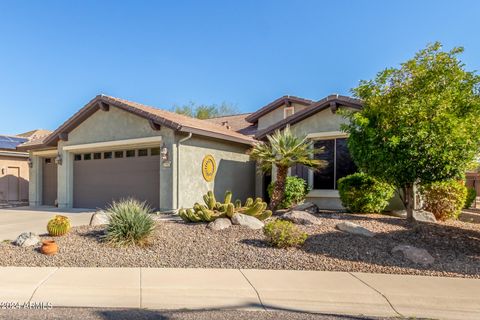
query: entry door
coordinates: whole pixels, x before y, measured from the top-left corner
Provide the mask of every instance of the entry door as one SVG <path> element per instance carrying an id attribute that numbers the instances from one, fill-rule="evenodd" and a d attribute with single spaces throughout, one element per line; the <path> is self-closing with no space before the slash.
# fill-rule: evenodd
<path id="1" fill-rule="evenodd" d="M 7 172 L 8 189 L 7 196 L 7 200 L 10 201 L 19 201 L 20 199 L 20 168 L 18 167 L 8 167 Z"/>
<path id="2" fill-rule="evenodd" d="M 57 199 L 57 165 L 54 160 L 54 158 L 43 158 L 43 177 L 42 181 L 43 197 L 42 201 L 43 205 L 54 206 Z"/>

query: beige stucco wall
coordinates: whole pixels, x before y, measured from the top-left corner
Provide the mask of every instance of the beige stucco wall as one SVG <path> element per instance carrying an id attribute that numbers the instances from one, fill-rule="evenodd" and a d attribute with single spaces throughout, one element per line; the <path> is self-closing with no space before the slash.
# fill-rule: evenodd
<path id="1" fill-rule="evenodd" d="M 254 162 L 250 161 L 246 152 L 249 148 L 248 146 L 224 141 L 205 138 L 205 137 L 194 136 L 183 144 L 179 146 L 180 157 L 179 168 L 179 207 L 191 207 L 196 202 L 203 203 L 202 197 L 208 190 L 213 190 L 218 200 L 222 200 L 226 190 L 231 190 L 235 199 L 244 199 L 255 196 L 255 166 Z M 202 164 L 203 158 L 207 155 L 212 155 L 216 161 L 217 167 L 217 172 L 215 177 L 212 182 L 206 182 L 203 177 L 202 172 Z"/>
<path id="2" fill-rule="evenodd" d="M 284 119 L 284 110 L 286 106 L 282 105 L 267 114 L 266 114 L 258 119 L 258 129 L 260 130 L 268 127 Z M 306 108 L 307 108 L 307 106 L 300 104 L 292 103 L 291 107 L 294 107 L 294 113 L 297 113 Z"/>
<path id="3" fill-rule="evenodd" d="M 330 108 L 324 110 L 317 113 L 306 119 L 291 126 L 291 129 L 294 134 L 298 136 L 306 136 L 307 134 L 314 133 L 325 132 L 340 131 L 341 124 L 347 123 L 346 119 L 337 113 L 333 113 Z"/>
<path id="4" fill-rule="evenodd" d="M 29 173 L 29 169 L 26 157 L 19 157 L 1 156 L 0 154 L 0 201 L 6 201 L 8 193 L 8 168 L 19 168 L 19 194 L 20 200 L 28 200 L 28 189 Z"/>

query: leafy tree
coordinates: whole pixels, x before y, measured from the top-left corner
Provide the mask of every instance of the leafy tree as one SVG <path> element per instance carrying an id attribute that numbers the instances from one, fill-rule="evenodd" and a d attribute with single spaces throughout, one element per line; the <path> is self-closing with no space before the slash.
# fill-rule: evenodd
<path id="1" fill-rule="evenodd" d="M 229 104 L 225 102 L 219 105 L 215 104 L 208 105 L 202 104 L 198 105 L 193 102 L 188 102 L 190 103 L 180 106 L 174 106 L 173 111 L 177 113 L 200 119 L 207 119 L 215 117 L 230 115 L 238 113 L 238 110 L 236 106 Z"/>
<path id="2" fill-rule="evenodd" d="M 360 112 L 347 112 L 346 117 L 351 121 L 342 128 L 349 133 L 348 146 L 353 158 L 360 170 L 403 189 L 403 201 L 407 210 L 407 218 L 413 220 L 414 198 L 414 184 L 462 178 L 467 166 L 479 151 L 480 133 L 480 77 L 473 72 L 466 71 L 462 62 L 458 59 L 458 55 L 463 52 L 463 48 L 455 48 L 448 52 L 442 51 L 441 43 L 433 43 L 417 53 L 413 59 L 401 64 L 400 68 L 390 68 L 378 73 L 373 80 L 361 81 L 358 87 L 352 90 L 355 96 L 363 100 L 364 106 Z"/>
<path id="3" fill-rule="evenodd" d="M 270 171 L 274 165 L 277 170 L 276 175 L 276 179 L 273 191 L 271 195 L 271 201 L 268 208 L 274 211 L 284 198 L 286 178 L 288 173 L 288 169 L 296 164 L 300 164 L 314 169 L 318 169 L 325 166 L 325 162 L 320 160 L 313 159 L 313 155 L 322 152 L 323 149 L 313 149 L 313 141 L 307 139 L 306 137 L 300 138 L 292 134 L 289 125 L 282 131 L 278 130 L 272 135 L 267 136 L 268 142 L 257 142 L 250 151 L 251 158 L 258 161 L 263 171 Z"/>

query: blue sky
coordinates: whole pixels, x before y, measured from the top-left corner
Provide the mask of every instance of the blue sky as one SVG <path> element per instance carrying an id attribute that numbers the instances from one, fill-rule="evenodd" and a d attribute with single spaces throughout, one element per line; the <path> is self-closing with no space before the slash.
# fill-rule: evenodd
<path id="1" fill-rule="evenodd" d="M 198 1 L 20 1 L 0 1 L 0 133 L 13 134 L 37 128 L 54 129 L 96 95 L 103 93 L 163 108 L 192 101 L 199 103 L 233 103 L 243 112 L 253 111 L 281 95 L 288 94 L 314 99 L 333 93 L 347 94 L 362 79 L 369 79 L 386 66 L 396 66 L 430 42 L 441 41 L 447 49 L 456 46 L 464 46 L 466 51 L 462 57 L 469 70 L 480 70 L 480 1 L 282 1 L 278 0 Z"/>

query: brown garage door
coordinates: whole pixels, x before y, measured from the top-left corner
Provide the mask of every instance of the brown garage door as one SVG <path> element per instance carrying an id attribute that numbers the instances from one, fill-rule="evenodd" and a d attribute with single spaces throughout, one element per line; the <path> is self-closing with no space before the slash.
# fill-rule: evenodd
<path id="1" fill-rule="evenodd" d="M 160 182 L 159 175 L 160 161 L 158 148 L 153 149 L 125 150 L 78 154 L 74 155 L 74 174 L 73 191 L 74 195 L 73 202 L 74 207 L 79 208 L 104 208 L 113 201 L 125 198 L 134 198 L 142 201 L 146 201 L 151 207 L 155 209 L 159 208 L 159 198 Z"/>
<path id="2" fill-rule="evenodd" d="M 43 158 L 43 177 L 42 181 L 43 199 L 43 205 L 54 206 L 57 199 L 57 165 L 54 160 L 54 158 Z"/>

